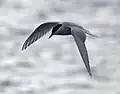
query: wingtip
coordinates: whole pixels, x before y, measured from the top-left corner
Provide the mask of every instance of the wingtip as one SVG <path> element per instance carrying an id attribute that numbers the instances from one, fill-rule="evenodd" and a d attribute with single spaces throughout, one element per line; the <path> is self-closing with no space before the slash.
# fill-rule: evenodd
<path id="1" fill-rule="evenodd" d="M 26 48 L 23 44 L 21 51 L 22 49 L 22 51 L 26 49 Z"/>
<path id="2" fill-rule="evenodd" d="M 92 75 L 91 68 L 90 68 L 88 69 L 87 70 L 87 71 L 90 77 L 92 77 Z"/>
<path id="3" fill-rule="evenodd" d="M 23 46 L 21 50 L 23 51 L 24 50 Z"/>
<path id="4" fill-rule="evenodd" d="M 90 77 L 92 78 L 92 74 L 93 73 L 89 72 Z"/>

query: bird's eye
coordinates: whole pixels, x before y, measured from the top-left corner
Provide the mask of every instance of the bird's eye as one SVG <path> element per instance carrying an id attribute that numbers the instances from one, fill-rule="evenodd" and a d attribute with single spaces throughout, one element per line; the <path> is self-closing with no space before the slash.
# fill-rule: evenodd
<path id="1" fill-rule="evenodd" d="M 58 30 L 62 25 L 63 24 L 58 24 L 53 27 L 52 32 L 54 32 Z"/>

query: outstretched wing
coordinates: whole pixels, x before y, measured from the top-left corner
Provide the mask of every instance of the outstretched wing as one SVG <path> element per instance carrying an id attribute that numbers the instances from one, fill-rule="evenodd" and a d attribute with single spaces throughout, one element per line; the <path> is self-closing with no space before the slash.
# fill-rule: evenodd
<path id="1" fill-rule="evenodd" d="M 80 29 L 76 28 L 74 28 L 74 30 L 73 28 L 71 32 L 74 38 L 80 53 L 86 68 L 87 68 L 87 70 L 90 76 L 92 76 L 92 75 L 89 63 L 89 59 L 86 47 L 84 41 L 83 42 L 84 38 L 83 40 L 81 39 L 86 36 L 83 36 L 84 32 L 80 31 Z M 82 37 L 82 38 L 81 38 L 81 37 Z"/>
<path id="2" fill-rule="evenodd" d="M 36 41 L 48 32 L 49 32 L 52 27 L 57 24 L 59 23 L 57 22 L 48 22 L 44 23 L 37 27 L 31 35 L 27 38 L 22 47 L 22 50 L 26 49 L 26 48 Z"/>

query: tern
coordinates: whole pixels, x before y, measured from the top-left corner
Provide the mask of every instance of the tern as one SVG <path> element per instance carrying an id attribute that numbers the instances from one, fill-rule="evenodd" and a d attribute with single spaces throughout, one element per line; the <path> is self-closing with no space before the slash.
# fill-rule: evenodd
<path id="1" fill-rule="evenodd" d="M 98 37 L 97 36 L 92 34 L 87 30 L 85 29 L 81 26 L 75 23 L 71 22 L 47 22 L 43 23 L 37 27 L 31 35 L 27 38 L 22 47 L 22 50 L 26 49 L 29 46 L 39 39 L 48 32 L 51 31 L 52 31 L 51 36 L 50 34 L 49 39 L 54 35 L 72 35 L 77 45 L 79 51 L 81 55 L 83 61 L 88 72 L 91 77 L 92 77 L 91 69 L 90 67 L 88 54 L 87 49 L 85 44 L 86 38 L 86 34 L 90 35 L 94 37 Z"/>

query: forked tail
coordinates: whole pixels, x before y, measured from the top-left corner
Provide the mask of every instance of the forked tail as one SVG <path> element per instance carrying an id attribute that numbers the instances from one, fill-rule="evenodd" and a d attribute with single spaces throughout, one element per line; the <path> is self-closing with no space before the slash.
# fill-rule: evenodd
<path id="1" fill-rule="evenodd" d="M 92 36 L 94 37 L 101 38 L 98 36 L 94 35 L 87 30 L 85 30 L 85 34 L 86 32 L 87 34 Z"/>

